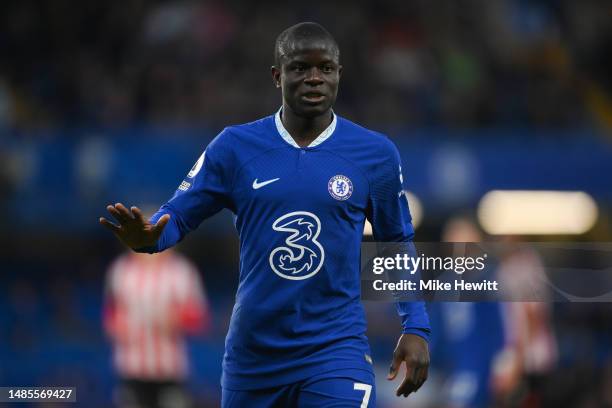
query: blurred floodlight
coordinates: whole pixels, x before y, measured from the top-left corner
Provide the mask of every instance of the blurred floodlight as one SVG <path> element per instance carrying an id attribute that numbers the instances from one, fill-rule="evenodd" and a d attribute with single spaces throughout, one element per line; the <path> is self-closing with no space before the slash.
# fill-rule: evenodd
<path id="1" fill-rule="evenodd" d="M 404 198 L 408 200 L 410 212 L 412 217 L 412 221 L 413 227 L 416 231 L 422 220 L 423 214 L 423 208 L 421 202 L 416 195 L 408 191 L 404 191 Z M 372 226 L 366 218 L 363 235 L 367 236 L 371 236 L 373 234 L 372 230 Z"/>
<path id="2" fill-rule="evenodd" d="M 513 191 L 493 190 L 486 194 L 481 200 L 478 207 L 478 218 L 482 227 L 487 233 L 497 235 L 517 235 L 582 234 L 591 229 L 597 220 L 598 212 L 597 205 L 591 196 L 583 192 L 543 191 Z"/>

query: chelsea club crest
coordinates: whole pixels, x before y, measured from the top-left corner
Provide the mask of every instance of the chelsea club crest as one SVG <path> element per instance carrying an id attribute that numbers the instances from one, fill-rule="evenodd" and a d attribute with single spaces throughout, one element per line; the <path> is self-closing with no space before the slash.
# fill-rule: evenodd
<path id="1" fill-rule="evenodd" d="M 328 183 L 328 190 L 330 194 L 334 199 L 342 201 L 346 200 L 352 195 L 353 189 L 353 185 L 350 179 L 343 175 L 336 175 L 331 178 Z"/>

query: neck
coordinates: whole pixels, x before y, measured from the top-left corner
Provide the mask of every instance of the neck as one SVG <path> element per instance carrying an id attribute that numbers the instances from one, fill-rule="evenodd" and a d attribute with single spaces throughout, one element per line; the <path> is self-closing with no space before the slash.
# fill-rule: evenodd
<path id="1" fill-rule="evenodd" d="M 309 145 L 329 126 L 333 119 L 331 108 L 319 116 L 307 118 L 296 115 L 286 104 L 283 104 L 281 115 L 282 122 L 285 128 L 300 147 L 305 147 Z"/>

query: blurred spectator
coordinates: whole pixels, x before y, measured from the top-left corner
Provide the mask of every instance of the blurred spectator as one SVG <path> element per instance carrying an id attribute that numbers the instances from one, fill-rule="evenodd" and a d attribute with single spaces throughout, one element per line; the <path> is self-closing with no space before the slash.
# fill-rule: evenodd
<path id="1" fill-rule="evenodd" d="M 200 333 L 207 328 L 209 317 L 206 297 L 197 270 L 193 264 L 173 250 L 154 255 L 131 253 L 123 255 L 113 263 L 108 273 L 107 288 L 105 296 L 104 317 L 105 329 L 114 346 L 114 363 L 121 382 L 117 395 L 117 402 L 120 407 L 141 408 L 181 408 L 190 406 L 190 400 L 184 387 L 188 372 L 188 358 L 184 335 Z"/>
<path id="2" fill-rule="evenodd" d="M 140 1 L 77 3 L 64 1 L 48 3 L 28 0 L 3 2 L 0 8 L 0 51 L 6 60 L 0 67 L 0 125 L 9 115 L 18 126 L 91 124 L 109 126 L 142 122 L 181 123 L 203 123 L 213 126 L 247 121 L 277 108 L 276 90 L 269 84 L 267 69 L 252 69 L 272 62 L 272 51 L 244 44 L 271 44 L 281 25 L 309 18 L 334 27 L 350 67 L 343 77 L 343 93 L 338 109 L 349 118 L 379 128 L 401 125 L 421 126 L 445 124 L 452 127 L 525 126 L 547 127 L 582 126 L 598 123 L 612 126 L 612 88 L 609 80 L 610 4 L 604 1 L 536 1 L 505 0 L 384 2 L 315 2 L 307 7 L 294 2 L 280 5 L 267 1 L 252 2 Z M 19 97 L 19 115 L 6 97 L 7 89 Z M 244 98 L 245 90 L 258 98 Z"/>
<path id="3" fill-rule="evenodd" d="M 514 302 L 444 303 L 435 306 L 440 313 L 441 323 L 438 347 L 442 348 L 444 362 L 443 367 L 447 376 L 443 394 L 448 406 L 459 407 L 513 406 L 543 407 L 543 387 L 547 376 L 554 369 L 557 359 L 557 345 L 552 328 L 550 304 L 545 303 L 547 291 L 544 282 L 545 272 L 538 254 L 522 245 L 513 251 L 512 240 L 508 239 L 504 246 L 511 249 L 504 253 L 495 272 L 500 285 L 512 292 L 503 294 L 506 299 L 514 299 Z M 483 236 L 476 224 L 467 217 L 456 217 L 450 219 L 443 228 L 442 242 L 481 242 Z M 533 299 L 534 295 L 541 302 L 521 302 L 520 299 Z"/>
<path id="4" fill-rule="evenodd" d="M 515 250 L 510 249 L 501 259 L 497 272 L 500 285 L 510 291 L 505 296 L 510 299 L 528 299 L 536 293 L 539 302 L 509 302 L 504 304 L 506 335 L 505 349 L 498 355 L 494 362 L 494 376 L 492 385 L 501 401 L 518 400 L 530 407 L 538 407 L 542 405 L 542 384 L 545 377 L 553 371 L 557 362 L 557 342 L 552 329 L 551 304 L 544 302 L 551 297 L 546 284 L 544 267 L 538 253 L 524 245 L 518 245 Z M 510 239 L 505 243 L 512 249 L 512 243 Z"/>
<path id="5" fill-rule="evenodd" d="M 434 404 L 429 406 L 440 406 L 456 408 L 483 408 L 491 406 L 494 398 L 490 385 L 492 372 L 491 361 L 503 349 L 505 333 L 501 305 L 496 302 L 433 302 L 431 307 L 437 333 L 432 352 L 434 366 L 443 374 L 435 377 L 439 382 L 439 391 L 433 396 Z M 442 229 L 442 242 L 482 242 L 482 234 L 476 224 L 469 217 L 459 216 L 450 219 Z"/>

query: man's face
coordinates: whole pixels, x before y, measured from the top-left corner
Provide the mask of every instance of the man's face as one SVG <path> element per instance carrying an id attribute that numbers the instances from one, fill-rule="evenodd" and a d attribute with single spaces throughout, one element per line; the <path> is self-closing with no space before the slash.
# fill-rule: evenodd
<path id="1" fill-rule="evenodd" d="M 281 57 L 280 67 L 274 66 L 272 70 L 273 79 L 277 87 L 281 87 L 283 100 L 297 116 L 309 118 L 321 115 L 329 111 L 335 102 L 342 68 L 339 64 L 336 49 L 329 41 L 314 41 L 310 40 L 293 43 L 289 53 Z"/>

